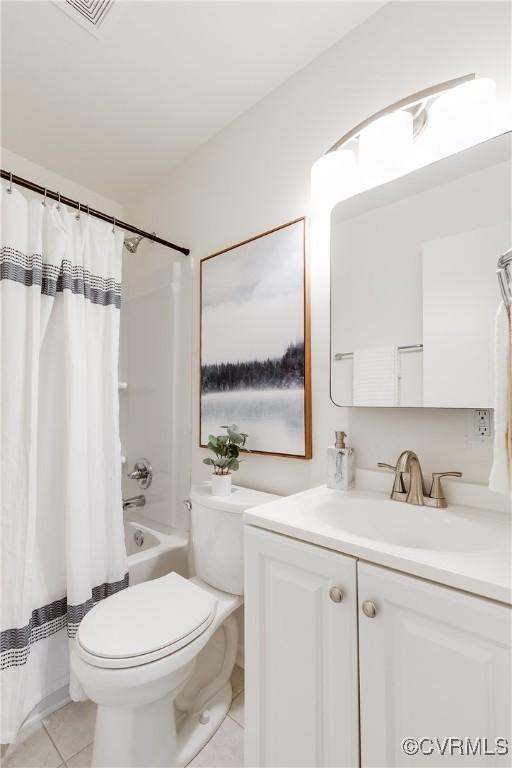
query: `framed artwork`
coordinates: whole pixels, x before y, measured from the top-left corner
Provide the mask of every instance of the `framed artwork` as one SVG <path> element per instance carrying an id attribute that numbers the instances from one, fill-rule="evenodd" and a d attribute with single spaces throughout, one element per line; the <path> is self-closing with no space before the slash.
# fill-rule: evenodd
<path id="1" fill-rule="evenodd" d="M 226 249 L 202 260 L 200 277 L 201 307 L 201 329 L 200 446 L 206 446 L 209 434 L 218 434 L 222 425 L 235 424 L 249 436 L 247 447 L 251 452 L 307 459 L 312 457 L 311 416 L 309 291 L 305 218 L 300 218 Z"/>

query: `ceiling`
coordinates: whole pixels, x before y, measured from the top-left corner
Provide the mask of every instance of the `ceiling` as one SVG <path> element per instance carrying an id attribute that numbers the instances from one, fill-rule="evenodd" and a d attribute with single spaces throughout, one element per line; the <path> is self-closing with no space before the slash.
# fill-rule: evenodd
<path id="1" fill-rule="evenodd" d="M 2 142 L 4 147 L 106 196 L 122 201 L 159 180 L 178 162 L 376 11 L 383 2 L 196 2 L 115 1 L 95 37 L 49 0 L 23 2 L 4 0 L 1 4 L 2 22 Z"/>

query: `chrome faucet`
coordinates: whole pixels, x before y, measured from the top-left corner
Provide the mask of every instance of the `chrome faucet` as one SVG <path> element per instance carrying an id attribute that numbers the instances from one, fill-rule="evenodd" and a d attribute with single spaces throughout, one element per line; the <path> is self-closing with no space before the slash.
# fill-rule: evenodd
<path id="1" fill-rule="evenodd" d="M 401 501 L 415 505 L 425 505 L 440 508 L 444 508 L 448 506 L 441 484 L 441 478 L 445 476 L 462 477 L 462 473 L 453 471 L 440 473 L 433 473 L 430 491 L 427 495 L 427 493 L 419 459 L 413 451 L 405 450 L 399 457 L 395 466 L 379 462 L 377 466 L 391 470 L 396 474 L 390 498 L 397 501 Z M 404 475 L 409 475 L 409 483 L 407 489 L 404 480 Z"/>
<path id="2" fill-rule="evenodd" d="M 145 506 L 146 502 L 146 498 L 144 494 L 141 494 L 136 496 L 125 499 L 123 499 L 123 511 L 137 507 L 141 507 Z"/>
<path id="3" fill-rule="evenodd" d="M 149 488 L 152 482 L 153 471 L 150 462 L 144 458 L 139 458 L 135 463 L 133 470 L 126 474 L 128 478 L 136 481 L 140 488 L 145 489 Z"/>

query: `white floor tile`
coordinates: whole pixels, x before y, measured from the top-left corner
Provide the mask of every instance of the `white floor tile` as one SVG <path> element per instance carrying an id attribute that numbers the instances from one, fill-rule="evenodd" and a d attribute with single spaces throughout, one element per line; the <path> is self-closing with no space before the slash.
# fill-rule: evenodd
<path id="1" fill-rule="evenodd" d="M 243 742 L 244 732 L 242 728 L 231 719 L 227 717 L 210 741 L 189 765 L 190 768 L 241 768 L 243 765 Z"/>
<path id="2" fill-rule="evenodd" d="M 93 741 L 96 710 L 96 705 L 90 701 L 73 702 L 54 712 L 43 721 L 62 756 L 66 760 L 82 750 Z"/>
<path id="3" fill-rule="evenodd" d="M 91 743 L 89 746 L 82 750 L 77 754 L 70 758 L 66 762 L 68 768 L 90 768 L 92 756 L 92 751 L 93 747 Z"/>
<path id="4" fill-rule="evenodd" d="M 229 714 L 240 726 L 245 727 L 244 694 L 243 690 L 239 695 L 234 698 L 232 705 L 230 709 Z"/>
<path id="5" fill-rule="evenodd" d="M 42 725 L 38 724 L 23 730 L 16 741 L 8 747 L 2 759 L 2 768 L 56 768 L 62 764 L 62 759 Z"/>
<path id="6" fill-rule="evenodd" d="M 244 670 L 239 665 L 235 665 L 233 672 L 231 676 L 231 681 L 233 692 L 233 699 L 244 689 Z"/>

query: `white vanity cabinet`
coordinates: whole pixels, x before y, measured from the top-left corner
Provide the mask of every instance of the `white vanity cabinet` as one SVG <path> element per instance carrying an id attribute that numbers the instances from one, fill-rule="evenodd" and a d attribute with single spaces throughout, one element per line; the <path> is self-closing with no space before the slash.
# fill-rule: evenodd
<path id="1" fill-rule="evenodd" d="M 511 757 L 465 757 L 442 758 L 435 750 L 432 755 L 410 757 L 400 747 L 404 738 L 469 737 L 473 744 L 478 737 L 487 737 L 487 751 L 494 750 L 497 737 L 511 738 L 510 686 L 511 682 L 511 610 L 506 606 L 368 563 L 358 562 L 360 711 L 361 715 L 361 766 L 449 765 L 453 763 L 471 765 L 511 765 Z M 373 602 L 376 612 L 373 618 L 366 616 L 361 607 L 365 601 Z M 424 748 L 427 753 L 431 747 L 427 741 Z"/>
<path id="2" fill-rule="evenodd" d="M 246 621 L 246 689 L 250 693 L 246 702 L 245 763 L 249 766 L 355 766 L 359 758 L 358 725 L 357 618 L 356 559 L 258 529 L 246 527 L 245 552 L 246 574 L 245 611 Z"/>
<path id="3" fill-rule="evenodd" d="M 397 766 L 432 765 L 510 765 L 510 757 L 462 757 L 406 755 L 400 746 L 405 738 L 486 738 L 489 751 L 496 737 L 510 738 L 511 611 L 508 606 L 362 561 L 328 549 L 246 525 L 246 766 Z M 334 601 L 338 593 L 329 593 L 333 586 L 344 590 L 341 602 Z"/>

